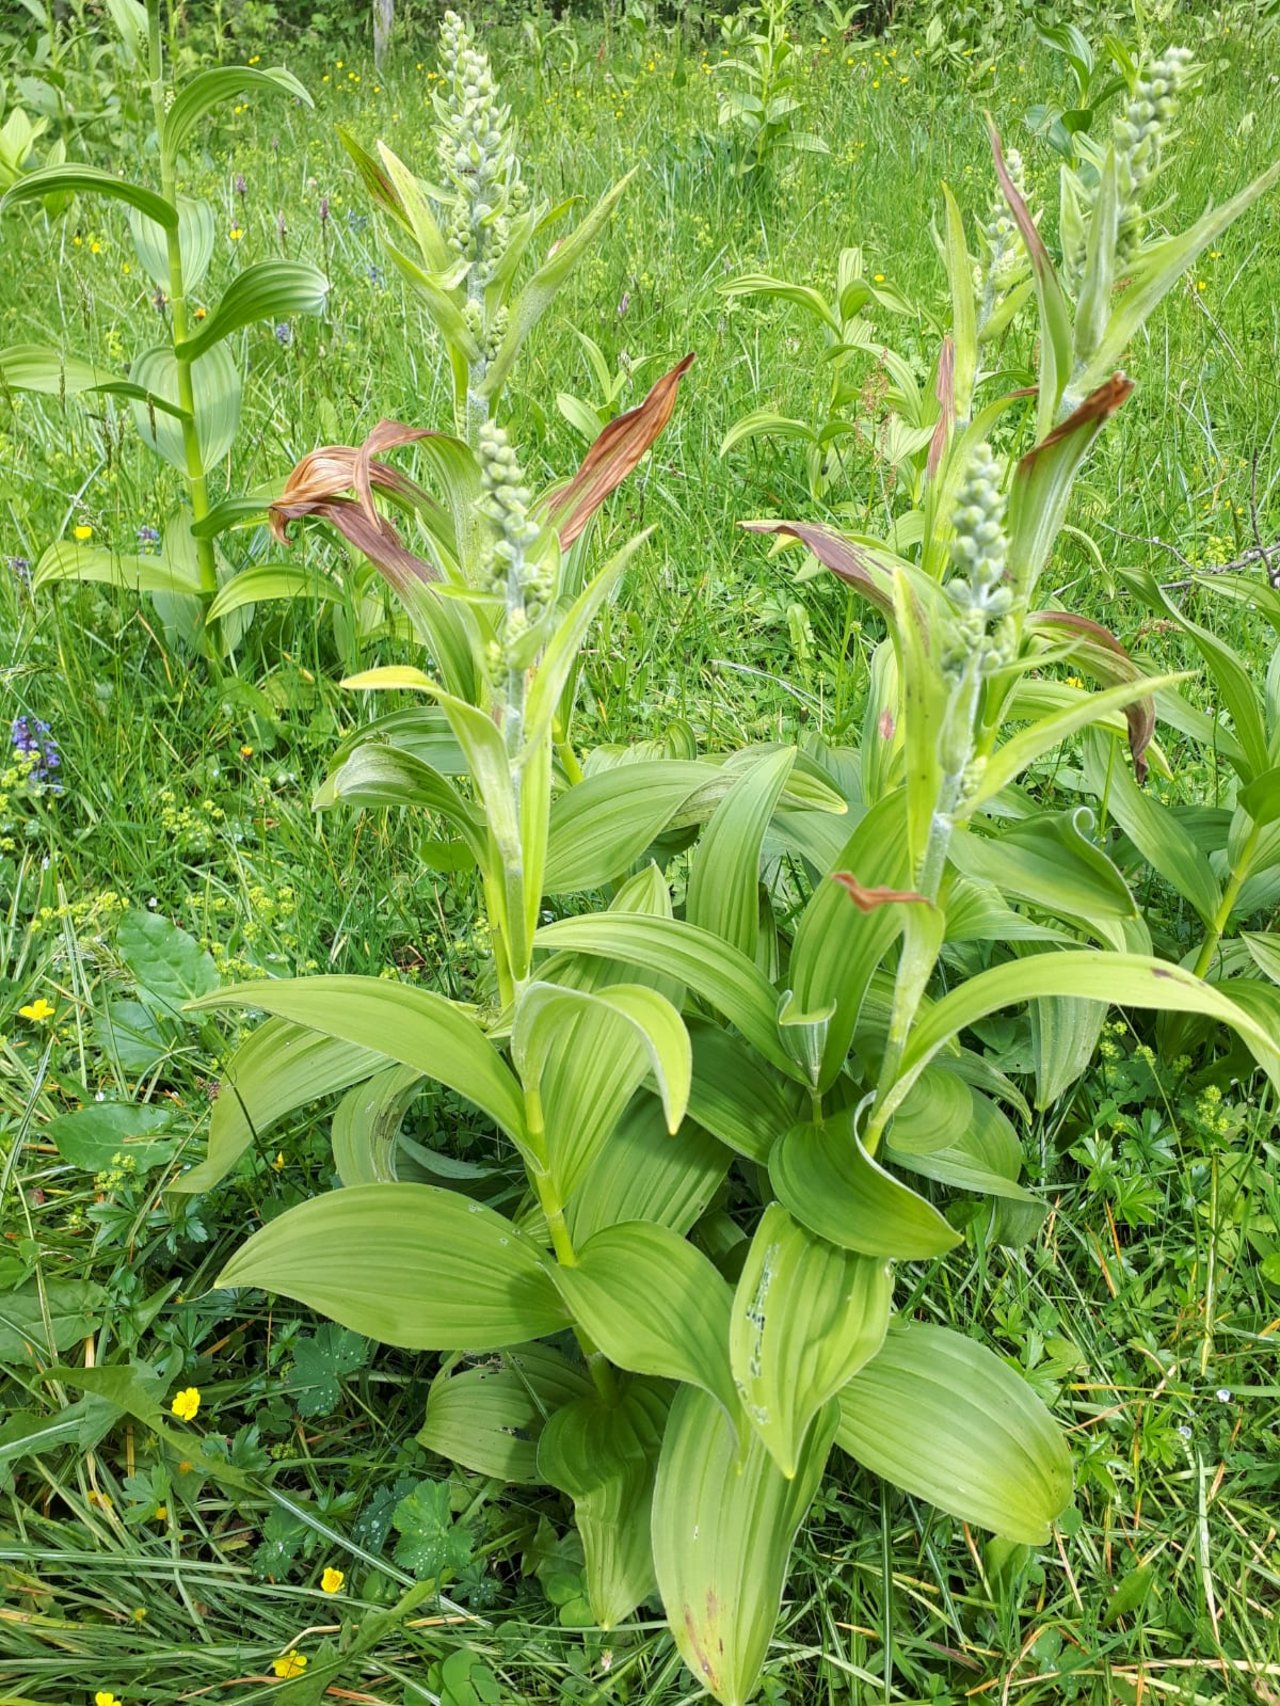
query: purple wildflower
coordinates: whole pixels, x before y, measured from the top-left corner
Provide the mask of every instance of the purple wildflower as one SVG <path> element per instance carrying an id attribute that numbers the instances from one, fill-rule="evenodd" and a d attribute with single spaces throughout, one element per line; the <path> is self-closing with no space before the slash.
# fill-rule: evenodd
<path id="1" fill-rule="evenodd" d="M 384 275 L 382 269 L 376 265 L 371 264 L 368 269 L 368 275 L 371 283 L 375 285 L 381 285 L 384 279 Z"/>
<path id="2" fill-rule="evenodd" d="M 64 790 L 53 774 L 60 769 L 61 759 L 57 744 L 47 722 L 23 715 L 14 719 L 11 726 L 12 746 L 17 753 L 32 760 L 28 779 L 48 785 L 51 791 L 60 793 Z"/>
<path id="3" fill-rule="evenodd" d="M 10 556 L 8 560 L 8 566 L 18 581 L 25 587 L 29 588 L 31 581 L 31 565 L 28 559 L 22 556 Z"/>
<path id="4" fill-rule="evenodd" d="M 293 339 L 293 329 L 291 323 L 285 322 L 276 325 L 274 329 L 277 342 L 283 347 L 289 346 Z"/>
<path id="5" fill-rule="evenodd" d="M 319 206 L 319 217 L 322 222 L 327 222 L 330 216 L 330 206 L 328 194 L 321 195 Z"/>
<path id="6" fill-rule="evenodd" d="M 161 535 L 155 527 L 148 525 L 142 525 L 137 528 L 137 537 L 139 545 L 145 549 L 151 547 L 159 547 Z"/>
<path id="7" fill-rule="evenodd" d="M 243 173 L 236 173 L 234 180 L 234 192 L 239 196 L 243 198 L 247 195 L 247 185 L 245 177 Z"/>

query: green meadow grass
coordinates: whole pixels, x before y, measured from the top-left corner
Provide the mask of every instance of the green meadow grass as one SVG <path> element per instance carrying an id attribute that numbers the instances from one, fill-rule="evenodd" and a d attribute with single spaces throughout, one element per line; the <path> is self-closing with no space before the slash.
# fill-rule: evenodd
<path id="1" fill-rule="evenodd" d="M 699 1697 L 655 1617 L 607 1636 L 580 1628 L 580 1574 L 558 1500 L 455 1473 L 447 1485 L 464 1561 L 445 1590 L 326 1668 L 325 1652 L 394 1602 L 410 1578 L 384 1551 L 394 1494 L 441 1471 L 414 1441 L 434 1361 L 325 1339 L 305 1311 L 246 1307 L 207 1286 L 245 1230 L 331 1180 L 324 1120 L 299 1118 L 210 1199 L 167 1213 L 163 1174 L 92 1176 L 61 1161 L 48 1121 L 97 1097 L 157 1100 L 199 1154 L 212 1090 L 235 1036 L 215 1023 L 175 1025 L 164 1061 L 143 1071 L 101 1021 L 107 997 L 130 993 L 114 930 L 125 907 L 150 907 L 191 930 L 230 975 L 392 968 L 460 993 L 484 958 L 471 893 L 398 818 L 310 812 L 326 753 L 367 709 L 338 688 L 351 647 L 317 606 L 263 606 L 233 668 L 218 673 L 170 648 L 151 606 L 86 587 L 31 595 L 3 558 L 29 558 L 76 524 L 128 550 L 178 497 L 114 405 L 0 398 L 0 675 L 11 712 L 48 720 L 61 748 L 63 793 L 33 802 L 11 787 L 0 815 L 0 1262 L 34 1260 L 45 1281 L 94 1280 L 107 1303 L 62 1351 L 67 1363 L 148 1363 L 202 1396 L 193 1431 L 248 1478 L 240 1492 L 191 1466 L 168 1492 L 148 1478 L 159 1458 L 141 1425 L 4 1462 L 7 1412 L 50 1417 L 76 1394 L 20 1353 L 0 1357 L 0 1703 L 251 1701 L 365 1701 L 683 1701 Z M 969 1246 L 928 1276 L 928 1297 L 1017 1363 L 1073 1430 L 1077 1502 L 1056 1544 L 1029 1560 L 855 1473 L 822 1493 L 803 1537 L 765 1698 L 798 1702 L 1273 1702 L 1280 1699 L 1280 1383 L 1280 1138 L 1269 1105 L 1204 1092 L 1174 1061 L 1144 1058 L 1116 1023 L 1079 1091 L 1028 1134 L 1029 1175 L 1053 1205 L 1042 1235 L 1023 1251 Z M 981 113 L 987 108 L 1048 196 L 1057 160 L 1025 131 L 1026 107 L 1061 88 L 1047 51 L 1015 40 L 989 77 L 930 67 L 905 34 L 876 49 L 810 38 L 805 123 L 830 143 L 744 188 L 715 124 L 718 46 L 584 27 L 578 68 L 537 67 L 515 29 L 487 34 L 539 193 L 591 199 L 638 165 L 613 226 L 531 341 L 513 386 L 513 430 L 539 475 L 567 473 L 584 449 L 554 401 L 594 385 L 572 326 L 636 369 L 625 403 L 689 348 L 698 355 L 669 432 L 604 520 L 607 539 L 656 528 L 588 646 L 582 728 L 595 741 L 657 736 L 678 717 L 713 751 L 752 739 L 855 733 L 873 631 L 835 583 L 805 582 L 736 524 L 753 515 L 815 516 L 799 456 L 761 441 L 718 456 L 724 431 L 750 408 L 811 415 L 824 389 L 816 337 L 794 311 L 723 299 L 716 286 L 750 270 L 830 288 L 839 247 L 853 243 L 920 308 L 883 335 L 927 364 L 945 308 L 945 275 L 931 234 L 945 179 L 972 213 L 993 193 Z M 432 174 L 431 39 L 403 43 L 385 77 L 336 52 L 294 63 L 317 107 L 252 106 L 216 126 L 190 185 L 222 209 L 211 295 L 244 263 L 286 251 L 324 266 L 334 285 L 324 318 L 249 329 L 245 419 L 226 489 L 277 479 L 314 444 L 359 441 L 381 416 L 447 426 L 448 381 L 424 317 L 392 277 L 334 124 Z M 1073 515 L 1111 566 L 1225 562 L 1252 541 L 1252 474 L 1262 537 L 1280 536 L 1280 203 L 1274 195 L 1249 213 L 1171 296 L 1129 359 L 1139 387 L 1086 471 Z M 155 340 L 153 309 L 121 217 L 85 200 L 55 223 L 23 210 L 0 229 L 0 342 L 58 341 L 117 365 Z M 1189 41 L 1209 66 L 1164 180 L 1184 222 L 1280 154 L 1276 35 Z M 1070 543 L 1052 582 L 1162 666 L 1188 660 Z M 443 1096 L 419 1105 L 417 1136 L 480 1161 L 487 1142 Z M 888 474 L 868 450 L 842 501 L 859 527 L 885 519 Z M 321 1345 L 341 1379 L 341 1398 L 318 1410 L 296 1375 Z M 1211 802 L 1215 771 L 1174 746 L 1174 789 Z M 1264 628 L 1241 615 L 1230 638 L 1263 667 Z M 272 1669 L 292 1644 L 311 1661 L 293 1681 Z M 55 1007 L 49 1023 L 19 1016 L 37 998 Z M 312 533 L 297 556 L 337 561 Z M 1010 339 L 1011 367 L 1031 355 L 1025 331 Z M 345 1573 L 340 1594 L 321 1590 L 326 1566 Z"/>

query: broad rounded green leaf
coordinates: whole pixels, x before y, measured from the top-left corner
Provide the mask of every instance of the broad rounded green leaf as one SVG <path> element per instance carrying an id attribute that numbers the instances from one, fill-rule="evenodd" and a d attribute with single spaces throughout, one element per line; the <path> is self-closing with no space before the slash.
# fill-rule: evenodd
<path id="1" fill-rule="evenodd" d="M 238 273 L 211 314 L 196 333 L 175 348 L 179 359 L 194 361 L 239 329 L 261 319 L 280 319 L 296 313 L 319 313 L 323 308 L 330 284 L 324 273 L 308 263 L 284 260 L 258 262 Z"/>
<path id="2" fill-rule="evenodd" d="M 138 1105 L 116 1102 L 90 1102 L 79 1110 L 53 1118 L 46 1129 L 63 1160 L 92 1174 L 109 1170 L 118 1154 L 127 1158 L 139 1173 L 169 1162 L 182 1143 L 179 1135 L 165 1135 L 174 1122 L 174 1109 L 151 1103 Z"/>
<path id="3" fill-rule="evenodd" d="M 959 1141 L 973 1119 L 973 1092 L 959 1075 L 936 1063 L 919 1076 L 895 1114 L 888 1138 L 898 1152 L 927 1153 Z"/>
<path id="4" fill-rule="evenodd" d="M 181 419 L 182 412 L 178 405 L 159 397 L 152 397 L 135 381 L 116 375 L 83 359 L 41 345 L 13 345 L 0 352 L 0 379 L 12 388 L 59 397 L 90 392 L 101 392 L 150 402 L 152 407 Z"/>
<path id="5" fill-rule="evenodd" d="M 1026 1381 L 989 1349 L 949 1329 L 912 1323 L 892 1326 L 882 1349 L 841 1392 L 837 1443 L 856 1460 L 888 1481 L 964 1520 L 1025 1544 L 1041 1544 L 1071 1498 L 1071 1461 L 1060 1429 Z"/>
<path id="6" fill-rule="evenodd" d="M 1017 1182 L 1022 1168 L 1022 1151 L 1016 1132 L 1004 1112 L 980 1091 L 970 1091 L 967 1120 L 962 1130 L 951 1132 L 944 1146 L 906 1150 L 896 1146 L 897 1119 L 891 1124 L 885 1148 L 886 1159 L 911 1172 L 949 1186 L 1015 1201 L 1034 1203 L 1038 1200 Z"/>
<path id="7" fill-rule="evenodd" d="M 728 1286 L 709 1259 L 678 1234 L 649 1222 L 628 1222 L 599 1231 L 580 1248 L 576 1265 L 556 1267 L 553 1278 L 577 1322 L 612 1362 L 633 1372 L 692 1382 L 713 1394 L 730 1417 L 737 1418 L 738 1406 L 729 1364 L 728 1337 L 731 1296 Z"/>
<path id="8" fill-rule="evenodd" d="M 241 377 L 231 354 L 220 345 L 192 364 L 191 371 L 196 426 L 203 469 L 207 470 L 229 452 L 239 426 L 242 392 Z M 184 475 L 188 469 L 182 428 L 178 421 L 144 403 L 134 402 L 132 408 L 138 430 L 145 443 Z M 177 362 L 170 346 L 161 346 L 142 353 L 132 365 L 132 376 L 145 390 L 178 404 Z"/>
<path id="9" fill-rule="evenodd" d="M 117 951 L 143 990 L 176 1012 L 186 1002 L 217 990 L 220 978 L 214 961 L 191 934 L 156 912 L 135 907 L 121 919 L 117 933 Z"/>
<path id="10" fill-rule="evenodd" d="M 124 202 L 137 209 L 167 229 L 177 228 L 178 210 L 162 196 L 151 190 L 116 177 L 98 168 L 80 164 L 66 164 L 47 167 L 22 175 L 0 201 L 0 214 L 20 202 L 57 194 L 99 194 Z"/>
<path id="11" fill-rule="evenodd" d="M 215 621 L 237 610 L 262 602 L 299 599 L 310 599 L 319 602 L 341 602 L 344 596 L 342 587 L 328 575 L 311 568 L 293 564 L 261 563 L 241 570 L 224 583 L 210 606 L 207 619 Z"/>
<path id="12" fill-rule="evenodd" d="M 1121 874 L 1091 838 L 1095 820 L 1090 808 L 1078 807 L 1066 812 L 1038 815 L 1012 825 L 1002 825 L 1000 834 L 988 837 L 960 830 L 951 839 L 948 858 L 967 877 L 1004 895 L 1024 898 L 1056 916 L 1085 920 L 1134 918 L 1138 908 Z"/>
<path id="13" fill-rule="evenodd" d="M 48 547 L 37 563 L 32 583 L 36 590 L 54 582 L 79 581 L 110 585 L 138 592 L 199 596 L 202 590 L 199 580 L 185 562 L 178 562 L 161 555 L 120 554 L 107 549 L 83 545 L 73 541 L 60 541 Z"/>
<path id="14" fill-rule="evenodd" d="M 750 768 L 743 772 L 715 810 L 691 856 L 686 905 L 687 921 L 716 935 L 753 958 L 759 933 L 759 868 L 764 835 L 795 762 L 795 750 L 782 748 L 757 757 Z"/>
<path id="15" fill-rule="evenodd" d="M 666 1391 L 647 1381 L 630 1381 L 619 1402 L 607 1403 L 593 1392 L 560 1409 L 547 1422 L 536 1449 L 539 1475 L 574 1500 L 576 1526 L 583 1543 L 588 1594 L 593 1616 L 602 1629 L 617 1627 L 655 1588 L 651 1535 L 653 1482 L 670 1401 Z"/>
<path id="16" fill-rule="evenodd" d="M 417 1437 L 419 1443 L 474 1472 L 514 1484 L 536 1484 L 543 1479 L 538 1466 L 538 1440 L 547 1417 L 593 1392 L 589 1378 L 552 1347 L 536 1342 L 507 1349 L 496 1364 L 492 1361 L 457 1372 L 442 1370 L 430 1387 L 424 1424 Z"/>
<path id="17" fill-rule="evenodd" d="M 216 217 L 212 206 L 205 200 L 179 196 L 177 202 L 179 216 L 177 229 L 182 265 L 183 286 L 188 297 L 197 290 L 206 274 L 213 255 L 216 232 Z M 128 219 L 135 250 L 139 263 L 155 285 L 167 294 L 170 288 L 168 240 L 165 228 L 136 209 L 130 209 Z"/>
<path id="18" fill-rule="evenodd" d="M 715 768 L 707 763 L 675 760 L 651 760 L 595 772 L 557 796 L 552 805 L 545 884 L 549 894 L 597 888 L 624 874 L 667 826 L 677 811 L 705 783 L 715 779 Z"/>
<path id="19" fill-rule="evenodd" d="M 542 1252 L 502 1215 L 455 1192 L 415 1183 L 377 1183 L 350 1187 L 304 1201 L 268 1223 L 232 1256 L 214 1283 L 221 1288 L 256 1287 L 290 1297 L 371 1338 L 410 1349 L 486 1351 L 553 1334 L 566 1326 L 568 1314 L 547 1272 Z"/>
<path id="20" fill-rule="evenodd" d="M 518 1084 L 470 1012 L 432 991 L 379 978 L 352 976 L 316 976 L 307 978 L 271 980 L 229 986 L 193 1004 L 197 1009 L 218 1006 L 257 1008 L 400 1062 L 451 1088 L 485 1111 L 518 1142 L 523 1136 L 523 1102 Z"/>
<path id="21" fill-rule="evenodd" d="M 655 1223 L 682 1235 L 688 1232 L 705 1210 L 727 1173 L 732 1153 L 691 1119 L 685 1119 L 674 1138 L 668 1132 L 659 1101 L 644 1093 L 635 1097 L 587 1168 L 567 1205 L 566 1218 L 573 1241 L 580 1245 L 602 1228 L 635 1219 Z"/>
<path id="22" fill-rule="evenodd" d="M 804 1098 L 800 1086 L 771 1068 L 742 1040 L 705 1019 L 687 1022 L 693 1053 L 693 1075 L 689 1103 L 690 1116 L 718 1139 L 751 1159 L 765 1164 L 778 1137 L 803 1117 Z"/>
<path id="23" fill-rule="evenodd" d="M 200 1193 L 216 1185 L 257 1138 L 265 1136 L 279 1119 L 295 1109 L 370 1076 L 386 1062 L 382 1053 L 273 1017 L 251 1034 L 227 1062 L 212 1112 L 206 1160 L 175 1179 L 169 1188 L 181 1194 Z"/>
<path id="24" fill-rule="evenodd" d="M 215 108 L 249 91 L 282 91 L 310 107 L 314 104 L 307 90 L 292 73 L 282 67 L 267 68 L 235 66 L 206 69 L 185 82 L 178 92 L 164 121 L 162 144 L 168 155 L 175 156 L 204 117 Z"/>
<path id="25" fill-rule="evenodd" d="M 696 1386 L 682 1386 L 675 1397 L 665 1434 L 654 1488 L 652 1536 L 656 1577 L 674 1642 L 694 1677 L 724 1706 L 744 1706 L 754 1693 L 775 1627 L 788 1574 L 792 1543 L 821 1480 L 839 1412 L 835 1401 L 816 1417 L 806 1438 L 796 1476 L 787 1479 L 752 1432 L 743 1458 L 715 1400 Z"/>
<path id="26" fill-rule="evenodd" d="M 785 1476 L 795 1476 L 811 1419 L 881 1347 L 888 1326 L 893 1283 L 891 1265 L 883 1259 L 854 1254 L 812 1234 L 776 1202 L 765 1209 L 751 1242 L 734 1296 L 729 1339 L 732 1373 L 748 1420 Z"/>
<path id="27" fill-rule="evenodd" d="M 780 1200 L 804 1226 L 841 1247 L 871 1256 L 911 1260 L 942 1255 L 962 1240 L 935 1207 L 888 1172 L 868 1154 L 847 1118 L 820 1125 L 796 1125 L 781 1137 L 769 1160 L 770 1180 Z"/>

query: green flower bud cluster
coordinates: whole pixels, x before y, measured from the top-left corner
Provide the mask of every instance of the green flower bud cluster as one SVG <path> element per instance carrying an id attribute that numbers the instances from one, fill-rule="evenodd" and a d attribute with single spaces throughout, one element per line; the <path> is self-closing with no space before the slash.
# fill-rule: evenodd
<path id="1" fill-rule="evenodd" d="M 491 315 L 486 316 L 483 304 L 480 299 L 472 297 L 463 304 L 462 313 L 464 323 L 479 347 L 481 360 L 486 365 L 494 359 L 506 334 L 509 322 L 509 311 L 505 304 L 498 306 Z"/>
<path id="2" fill-rule="evenodd" d="M 445 235 L 453 252 L 470 264 L 473 282 L 482 288 L 490 282 L 509 239 L 510 219 L 527 205 L 527 194 L 516 155 L 509 107 L 501 103 L 487 55 L 477 48 L 469 26 L 452 10 L 446 12 L 440 27 L 440 62 L 446 93 L 434 99 L 440 123 L 438 150 L 442 173 L 457 193 Z"/>
<path id="3" fill-rule="evenodd" d="M 1008 543 L 1004 525 L 1005 499 L 1001 486 L 1001 471 L 988 444 L 978 445 L 959 491 L 955 513 L 951 555 L 958 573 L 948 581 L 945 589 L 956 614 L 942 662 L 944 672 L 955 682 L 975 668 L 979 677 L 990 673 L 1004 662 L 1014 640 L 1011 614 L 1012 592 L 1005 580 Z"/>
<path id="4" fill-rule="evenodd" d="M 1119 266 L 1130 262 L 1142 238 L 1145 222 L 1141 204 L 1142 192 L 1159 168 L 1162 133 L 1175 120 L 1179 98 L 1193 62 L 1190 50 L 1172 45 L 1152 64 L 1142 72 L 1123 116 L 1116 121 L 1114 132 L 1120 203 L 1116 256 Z"/>
<path id="5" fill-rule="evenodd" d="M 480 427 L 477 447 L 482 487 L 481 510 L 494 525 L 495 535 L 486 560 L 488 590 L 505 601 L 500 637 L 487 660 L 493 673 L 523 664 L 527 637 L 551 604 L 553 592 L 550 564 L 542 560 L 529 557 L 541 534 L 530 513 L 533 500 L 517 456 L 502 427 L 490 419 Z"/>
<path id="6" fill-rule="evenodd" d="M 985 260 L 975 268 L 974 283 L 979 296 L 978 329 L 982 329 L 1002 300 L 1020 280 L 1027 270 L 1028 262 L 1016 223 L 1002 194 L 996 192 L 988 219 L 978 223 L 985 250 Z M 1010 147 L 1005 158 L 1008 173 L 1020 196 L 1026 201 L 1028 194 L 1024 173 L 1024 162 L 1019 150 Z"/>

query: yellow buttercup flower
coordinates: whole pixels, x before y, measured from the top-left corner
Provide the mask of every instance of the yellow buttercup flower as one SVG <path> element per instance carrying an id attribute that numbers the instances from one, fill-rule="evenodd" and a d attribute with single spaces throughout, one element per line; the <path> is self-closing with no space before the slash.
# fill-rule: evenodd
<path id="1" fill-rule="evenodd" d="M 81 524 L 73 527 L 73 538 L 77 541 L 82 542 L 86 541 L 92 537 L 93 530 L 91 526 L 86 524 Z"/>
<path id="2" fill-rule="evenodd" d="M 178 1393 L 171 1402 L 171 1412 L 182 1421 L 189 1422 L 194 1420 L 200 1405 L 200 1391 L 194 1387 L 190 1387 Z"/>
<path id="3" fill-rule="evenodd" d="M 229 236 L 232 241 L 238 241 L 244 236 L 243 228 L 239 226 L 233 226 L 229 232 Z"/>
<path id="4" fill-rule="evenodd" d="M 55 1007 L 42 997 L 33 1002 L 19 1009 L 19 1016 L 35 1023 L 44 1023 L 54 1016 Z"/>
<path id="5" fill-rule="evenodd" d="M 114 1693 L 108 1690 L 100 1690 L 95 1693 L 94 1700 L 94 1706 L 122 1706 L 122 1703 Z"/>
<path id="6" fill-rule="evenodd" d="M 331 1567 L 326 1567 L 321 1578 L 321 1590 L 327 1594 L 337 1594 L 342 1590 L 345 1580 L 344 1571 Z"/>
<path id="7" fill-rule="evenodd" d="M 277 1678 L 286 1679 L 300 1676 L 306 1668 L 308 1661 L 306 1654 L 291 1650 L 273 1660 L 273 1670 Z"/>

